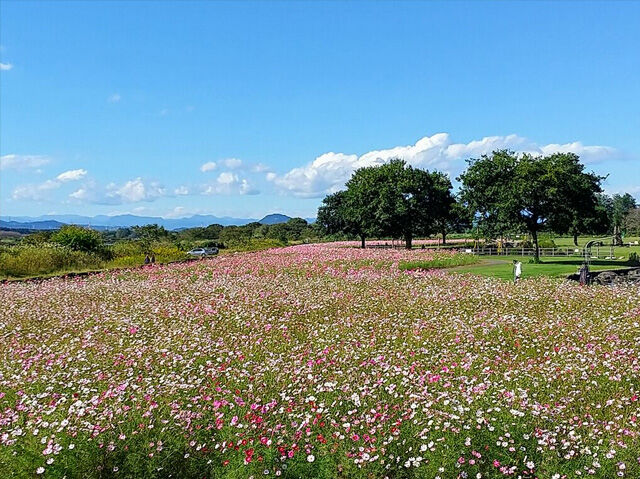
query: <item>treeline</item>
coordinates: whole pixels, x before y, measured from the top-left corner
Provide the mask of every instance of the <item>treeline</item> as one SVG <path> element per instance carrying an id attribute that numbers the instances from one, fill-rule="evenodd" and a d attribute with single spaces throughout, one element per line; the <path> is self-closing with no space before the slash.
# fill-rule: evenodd
<path id="1" fill-rule="evenodd" d="M 403 239 L 410 249 L 413 238 L 441 234 L 444 242 L 448 233 L 465 232 L 486 238 L 494 238 L 523 233 L 529 233 L 538 258 L 540 233 L 572 234 L 576 243 L 579 234 L 612 234 L 620 244 L 625 232 L 638 233 L 640 218 L 635 200 L 630 194 L 607 196 L 602 191 L 602 177 L 586 170 L 576 154 L 560 153 L 544 156 L 536 156 L 500 150 L 468 161 L 468 169 L 457 178 L 461 185 L 458 195 L 454 195 L 451 181 L 445 174 L 435 171 L 430 172 L 409 166 L 403 160 L 394 160 L 382 165 L 361 168 L 354 172 L 345 189 L 325 197 L 318 211 L 317 224 L 329 233 L 341 233 L 360 238 L 363 248 L 366 238 L 390 237 Z"/>
<path id="2" fill-rule="evenodd" d="M 153 255 L 158 263 L 186 259 L 188 250 L 198 247 L 215 247 L 237 251 L 248 251 L 287 245 L 291 243 L 323 240 L 323 230 L 301 218 L 293 218 L 285 223 L 267 225 L 252 223 L 242 226 L 224 226 L 217 224 L 178 231 L 170 231 L 159 225 L 136 226 L 107 231 L 99 231 L 79 226 L 69 225 L 54 231 L 41 231 L 24 236 L 12 244 L 0 246 L 0 277 L 20 277 L 44 275 L 62 272 L 133 266 L 143 264 L 146 255 Z"/>

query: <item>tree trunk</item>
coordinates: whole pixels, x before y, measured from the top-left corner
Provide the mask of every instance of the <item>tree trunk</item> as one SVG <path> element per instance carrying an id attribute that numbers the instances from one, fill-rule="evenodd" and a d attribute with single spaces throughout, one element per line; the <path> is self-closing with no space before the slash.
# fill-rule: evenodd
<path id="1" fill-rule="evenodd" d="M 446 245 L 446 229 L 444 226 L 441 231 L 442 235 L 442 244 L 443 246 Z"/>
<path id="2" fill-rule="evenodd" d="M 578 245 L 578 233 L 579 232 L 575 231 L 573 233 L 573 241 L 575 246 L 577 247 Z"/>
<path id="3" fill-rule="evenodd" d="M 532 238 L 534 246 L 534 258 L 535 262 L 539 262 L 539 251 L 538 240 L 537 229 L 536 231 L 535 229 L 531 231 Z"/>
<path id="4" fill-rule="evenodd" d="M 361 242 L 361 248 L 364 249 L 365 247 L 365 236 L 363 235 L 360 236 Z"/>
<path id="5" fill-rule="evenodd" d="M 406 250 L 407 249 L 409 249 L 409 251 L 412 247 L 412 234 L 410 233 L 405 233 Z"/>

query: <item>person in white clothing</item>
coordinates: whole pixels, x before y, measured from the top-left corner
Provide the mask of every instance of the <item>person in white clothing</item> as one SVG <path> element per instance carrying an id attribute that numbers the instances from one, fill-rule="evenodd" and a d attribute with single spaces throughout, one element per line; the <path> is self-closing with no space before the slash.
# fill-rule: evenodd
<path id="1" fill-rule="evenodd" d="M 514 283 L 515 283 L 521 278 L 522 272 L 522 265 L 521 261 L 513 260 L 513 265 Z"/>

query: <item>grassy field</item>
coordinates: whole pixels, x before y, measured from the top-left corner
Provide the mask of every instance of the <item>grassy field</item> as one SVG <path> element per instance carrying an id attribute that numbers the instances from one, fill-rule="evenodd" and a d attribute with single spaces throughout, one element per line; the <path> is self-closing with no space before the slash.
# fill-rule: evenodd
<path id="1" fill-rule="evenodd" d="M 529 263 L 531 256 L 481 256 L 476 264 L 464 265 L 449 270 L 457 273 L 470 273 L 507 280 L 513 279 L 512 261 L 517 260 L 522 262 L 522 278 L 541 277 L 541 276 L 560 277 L 575 273 L 583 262 L 581 256 L 569 257 L 541 257 L 542 262 L 538 264 Z M 595 271 L 624 268 L 629 267 L 628 258 L 630 253 L 635 252 L 640 254 L 640 246 L 615 247 L 616 257 L 623 257 L 623 259 L 609 260 L 603 259 L 591 260 L 590 268 Z M 556 238 L 554 241 L 558 247 L 573 247 L 573 238 Z M 592 238 L 580 237 L 579 242 L 579 249 Z M 635 241 L 639 238 L 631 238 L 626 241 Z M 603 247 L 603 251 L 608 249 Z"/>

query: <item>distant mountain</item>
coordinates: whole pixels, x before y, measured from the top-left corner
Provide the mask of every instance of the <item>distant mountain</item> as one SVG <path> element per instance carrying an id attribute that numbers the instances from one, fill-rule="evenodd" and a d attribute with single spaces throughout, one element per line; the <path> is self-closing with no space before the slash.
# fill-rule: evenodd
<path id="1" fill-rule="evenodd" d="M 148 224 L 157 224 L 171 230 L 176 230 L 197 227 L 203 227 L 213 224 L 220 224 L 224 226 L 235 225 L 241 226 L 258 220 L 249 218 L 219 217 L 211 215 L 197 215 L 181 218 L 168 218 L 139 216 L 126 214 L 113 216 L 101 215 L 94 216 L 70 215 L 44 215 L 36 217 L 16 216 L 1 217 L 0 227 L 7 229 L 57 229 L 66 224 L 74 224 L 84 226 L 89 226 L 98 230 L 115 229 L 123 227 L 140 226 Z M 272 214 L 264 217 L 259 223 L 266 224 L 275 224 L 288 221 L 291 217 L 281 214 Z"/>
<path id="2" fill-rule="evenodd" d="M 283 214 L 270 214 L 259 220 L 259 224 L 270 225 L 282 223 L 285 223 L 292 218 L 288 216 Z"/>
<path id="3" fill-rule="evenodd" d="M 65 224 L 58 221 L 51 220 L 19 222 L 15 221 L 8 221 L 0 220 L 0 228 L 7 229 L 18 229 L 41 230 L 53 230 L 58 229 Z"/>

